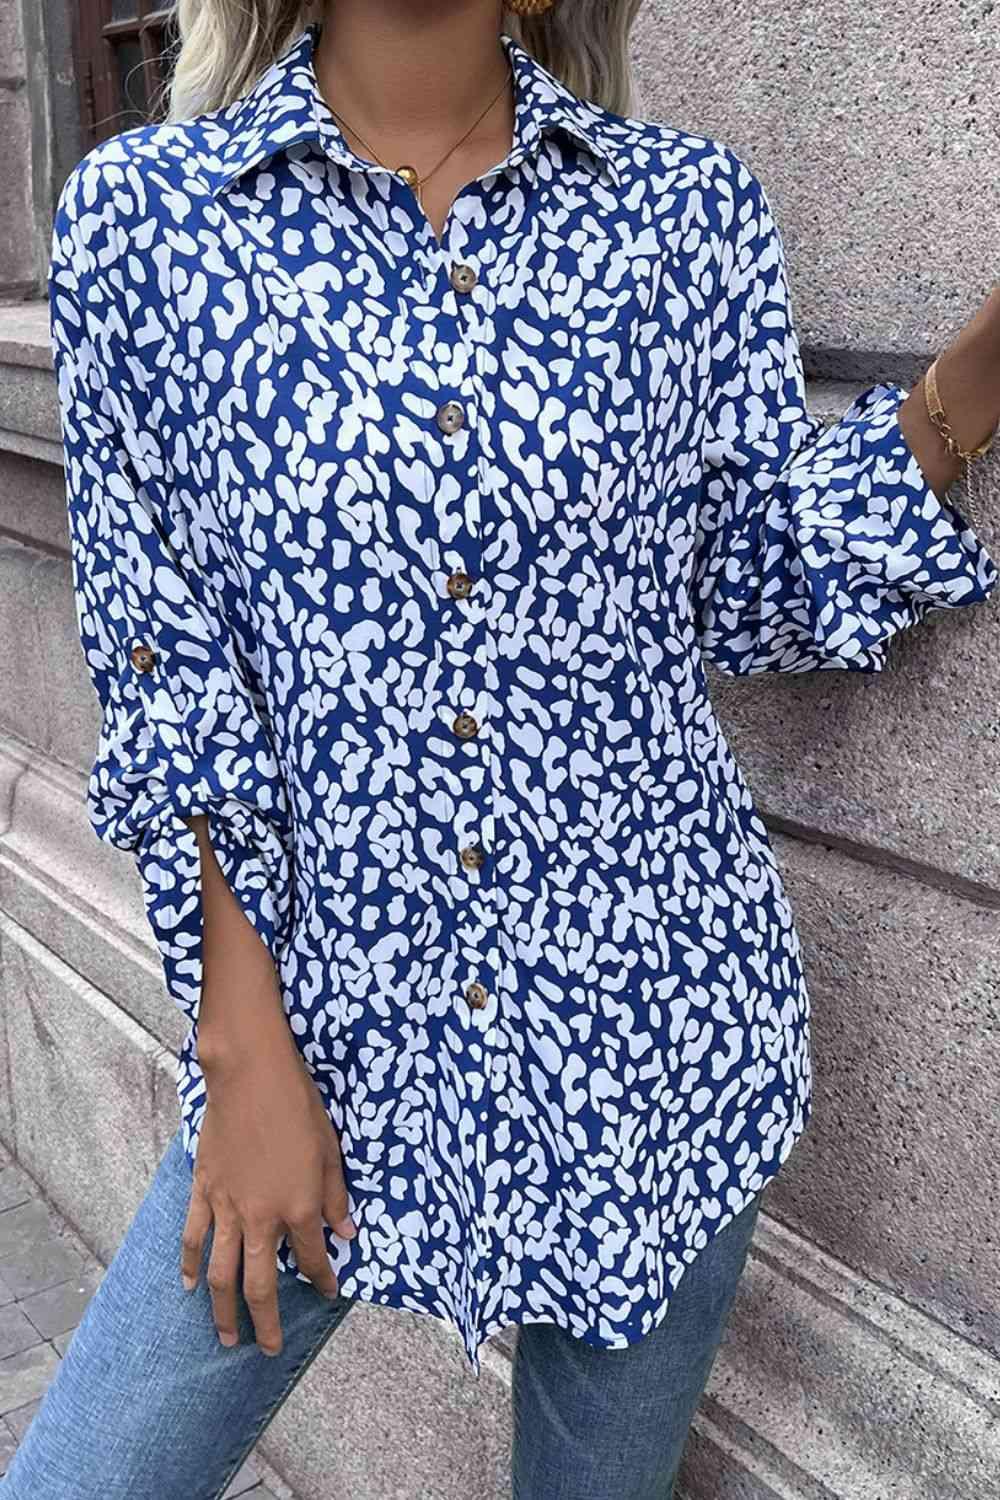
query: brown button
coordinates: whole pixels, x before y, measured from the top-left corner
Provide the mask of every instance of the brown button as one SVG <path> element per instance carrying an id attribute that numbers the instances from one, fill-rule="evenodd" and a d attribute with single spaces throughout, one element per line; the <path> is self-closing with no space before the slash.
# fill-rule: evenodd
<path id="1" fill-rule="evenodd" d="M 436 423 L 443 432 L 450 434 L 459 430 L 464 425 L 464 412 L 462 407 L 458 402 L 450 401 L 439 407 L 436 413 Z"/>
<path id="2" fill-rule="evenodd" d="M 469 1005 L 474 1009 L 482 1009 L 487 1003 L 489 998 L 488 993 L 484 986 L 476 981 L 466 986 L 465 997 Z"/>
<path id="3" fill-rule="evenodd" d="M 451 285 L 456 291 L 464 293 L 470 292 L 477 282 L 477 274 L 471 266 L 461 263 L 454 263 L 451 268 L 450 277 Z"/>
<path id="4" fill-rule="evenodd" d="M 463 847 L 460 853 L 461 862 L 466 868 L 471 870 L 481 868 L 485 860 L 485 852 L 479 844 Z"/>
<path id="5" fill-rule="evenodd" d="M 453 730 L 460 738 L 471 738 L 477 734 L 479 726 L 477 720 L 470 714 L 462 712 L 453 721 Z"/>
<path id="6" fill-rule="evenodd" d="M 464 572 L 458 571 L 448 576 L 446 587 L 452 598 L 467 598 L 471 592 L 473 580 Z"/>
<path id="7" fill-rule="evenodd" d="M 134 667 L 141 672 L 148 672 L 152 670 L 155 664 L 155 655 L 152 649 L 146 644 L 138 644 L 131 649 L 131 660 Z"/>

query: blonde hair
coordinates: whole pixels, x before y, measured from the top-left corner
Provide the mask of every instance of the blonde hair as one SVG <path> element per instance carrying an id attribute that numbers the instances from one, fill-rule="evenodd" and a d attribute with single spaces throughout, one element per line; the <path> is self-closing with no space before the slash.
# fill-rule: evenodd
<path id="1" fill-rule="evenodd" d="M 227 104 L 246 93 L 280 53 L 310 20 L 323 20 L 324 0 L 176 0 L 173 13 L 179 44 L 166 94 L 166 120 L 183 120 Z M 629 33 L 643 0 L 557 0 L 551 9 L 540 16 L 524 19 L 505 9 L 502 27 L 576 94 L 623 116 L 637 113 L 638 99 L 628 49 Z"/>

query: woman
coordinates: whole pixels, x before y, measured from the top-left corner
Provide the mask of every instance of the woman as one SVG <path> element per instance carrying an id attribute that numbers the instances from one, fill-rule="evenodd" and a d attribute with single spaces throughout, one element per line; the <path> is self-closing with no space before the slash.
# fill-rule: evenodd
<path id="1" fill-rule="evenodd" d="M 81 642 L 105 716 L 88 801 L 97 834 L 136 855 L 170 994 L 192 1023 L 179 1063 L 180 1127 L 7 1475 L 2 1500 L 214 1498 L 355 1300 L 426 1312 L 457 1329 L 473 1374 L 486 1337 L 515 1324 L 513 1481 L 519 1500 L 667 1498 L 747 1253 L 761 1197 L 810 1119 L 808 1004 L 795 929 L 764 827 L 710 709 L 704 664 L 732 673 L 882 668 L 890 639 L 930 611 L 984 601 L 997 567 L 946 493 L 1000 421 L 1000 287 L 916 389 L 875 384 L 829 429 L 807 412 L 780 237 L 759 179 L 724 143 L 631 115 L 626 40 L 637 5 L 596 0 L 338 0 L 313 18 L 282 0 L 187 2 L 169 124 L 131 129 L 89 152 L 63 187 L 54 228 L 50 288 Z"/>

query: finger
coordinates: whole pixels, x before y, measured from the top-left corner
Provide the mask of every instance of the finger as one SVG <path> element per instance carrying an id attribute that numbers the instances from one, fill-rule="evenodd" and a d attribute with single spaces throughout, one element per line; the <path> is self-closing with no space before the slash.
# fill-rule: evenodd
<path id="1" fill-rule="evenodd" d="M 213 1243 L 206 1276 L 212 1302 L 214 1322 L 221 1342 L 228 1347 L 238 1343 L 237 1294 L 241 1245 L 241 1232 L 239 1220 L 230 1209 L 215 1212 Z"/>
<path id="2" fill-rule="evenodd" d="M 339 1295 L 339 1286 L 327 1250 L 320 1217 L 318 1212 L 312 1215 L 309 1227 L 288 1225 L 288 1232 L 299 1269 L 314 1285 L 318 1291 L 331 1298 Z"/>
<path id="3" fill-rule="evenodd" d="M 357 1228 L 350 1215 L 348 1194 L 343 1172 L 339 1145 L 335 1144 L 328 1157 L 324 1178 L 323 1215 L 336 1233 L 345 1238 L 350 1238 L 357 1234 Z"/>
<path id="4" fill-rule="evenodd" d="M 279 1224 L 257 1223 L 244 1227 L 243 1253 L 244 1259 L 243 1293 L 254 1324 L 256 1340 L 263 1352 L 270 1355 L 280 1354 L 282 1346 L 282 1333 L 278 1309 L 277 1288 L 277 1247 L 281 1236 Z"/>
<path id="5" fill-rule="evenodd" d="M 180 1263 L 182 1283 L 186 1290 L 191 1291 L 197 1284 L 203 1252 L 205 1238 L 212 1223 L 212 1212 L 210 1203 L 201 1190 L 196 1180 L 192 1186 L 188 1211 L 182 1231 Z"/>

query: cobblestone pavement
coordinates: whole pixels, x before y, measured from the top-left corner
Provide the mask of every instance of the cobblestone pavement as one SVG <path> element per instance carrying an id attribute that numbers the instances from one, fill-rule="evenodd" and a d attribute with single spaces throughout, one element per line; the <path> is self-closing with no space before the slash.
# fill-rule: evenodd
<path id="1" fill-rule="evenodd" d="M 0 1475 L 4 1472 L 59 1363 L 73 1331 L 102 1275 L 103 1267 L 45 1201 L 33 1180 L 23 1171 L 0 1142 Z M 251 1457 L 244 1463 L 225 1492 L 225 1500 L 280 1500 L 262 1481 Z"/>

